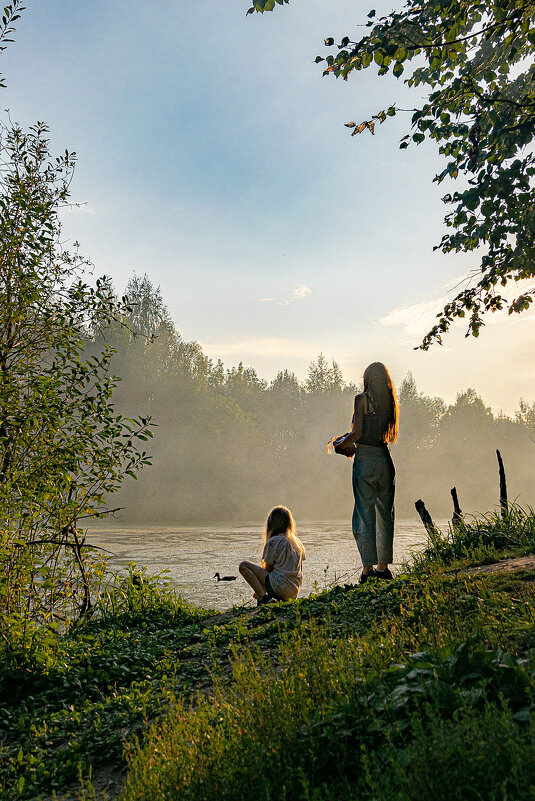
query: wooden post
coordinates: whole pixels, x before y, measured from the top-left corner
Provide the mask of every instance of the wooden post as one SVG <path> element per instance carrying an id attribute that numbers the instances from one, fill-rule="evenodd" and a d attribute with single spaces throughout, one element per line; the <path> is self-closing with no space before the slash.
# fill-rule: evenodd
<path id="1" fill-rule="evenodd" d="M 502 520 L 506 520 L 508 513 L 508 507 L 507 488 L 505 472 L 503 462 L 500 451 L 496 448 L 496 453 L 498 461 L 499 469 L 500 491 L 500 502 L 501 516 Z"/>
<path id="2" fill-rule="evenodd" d="M 430 540 L 434 543 L 439 538 L 441 538 L 441 533 L 434 523 L 430 515 L 425 506 L 424 501 L 420 499 L 415 502 L 415 507 L 429 536 Z"/>
<path id="3" fill-rule="evenodd" d="M 458 499 L 457 492 L 454 486 L 450 491 L 451 493 L 454 509 L 452 520 L 452 526 L 454 530 L 458 529 L 462 521 L 462 511 L 459 504 Z"/>

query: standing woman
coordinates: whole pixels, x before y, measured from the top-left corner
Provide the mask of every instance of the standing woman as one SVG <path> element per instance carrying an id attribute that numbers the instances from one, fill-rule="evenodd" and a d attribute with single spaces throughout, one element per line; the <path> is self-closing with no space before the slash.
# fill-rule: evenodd
<path id="1" fill-rule="evenodd" d="M 386 367 L 378 361 L 368 366 L 364 373 L 364 392 L 355 397 L 351 431 L 336 449 L 349 456 L 354 454 L 353 473 L 353 489 L 355 502 L 352 523 L 353 532 L 362 561 L 363 568 L 359 583 L 363 583 L 371 576 L 384 579 L 393 579 L 388 566 L 393 560 L 395 470 L 388 445 L 396 441 L 398 433 L 399 407 L 393 383 Z"/>

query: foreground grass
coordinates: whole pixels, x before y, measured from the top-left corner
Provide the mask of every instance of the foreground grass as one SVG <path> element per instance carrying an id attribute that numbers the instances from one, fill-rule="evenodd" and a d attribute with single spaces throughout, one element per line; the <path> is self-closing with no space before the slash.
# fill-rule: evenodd
<path id="1" fill-rule="evenodd" d="M 158 799 L 294 799 L 321 801 L 367 797 L 382 801 L 405 799 L 535 799 L 535 725 L 534 721 L 535 575 L 531 573 L 465 575 L 463 567 L 535 550 L 535 516 L 518 512 L 507 524 L 492 518 L 464 528 L 453 537 L 437 539 L 403 576 L 391 583 L 338 587 L 298 602 L 265 607 L 252 614 L 244 609 L 224 620 L 186 606 L 168 592 L 148 584 L 122 586 L 97 621 L 89 621 L 55 642 L 53 658 L 45 670 L 5 674 L 2 682 L 0 771 L 3 798 L 20 800 L 70 791 L 79 774 L 96 776 L 105 764 L 121 769 L 125 744 L 128 773 L 122 792 L 123 801 Z M 92 796 L 88 781 L 84 793 Z"/>

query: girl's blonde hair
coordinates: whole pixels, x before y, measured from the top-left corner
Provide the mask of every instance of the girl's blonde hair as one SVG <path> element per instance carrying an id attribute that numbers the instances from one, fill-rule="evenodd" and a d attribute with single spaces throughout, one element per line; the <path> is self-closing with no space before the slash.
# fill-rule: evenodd
<path id="1" fill-rule="evenodd" d="M 369 364 L 364 373 L 364 390 L 370 397 L 376 413 L 379 417 L 383 426 L 383 437 L 385 443 L 395 442 L 398 436 L 399 420 L 399 406 L 393 382 L 385 365 L 379 362 Z"/>
<path id="2" fill-rule="evenodd" d="M 295 545 L 302 554 L 305 555 L 305 550 L 297 535 L 296 524 L 291 512 L 286 506 L 277 506 L 272 509 L 267 518 L 264 533 L 264 545 L 270 537 L 281 534 L 285 534 Z"/>

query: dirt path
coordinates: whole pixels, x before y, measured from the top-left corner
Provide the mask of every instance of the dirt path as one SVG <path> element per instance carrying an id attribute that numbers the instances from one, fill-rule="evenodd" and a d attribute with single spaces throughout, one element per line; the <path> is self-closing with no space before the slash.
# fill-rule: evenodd
<path id="1" fill-rule="evenodd" d="M 517 571 L 533 572 L 533 579 L 535 582 L 535 555 L 531 555 L 520 557 L 514 557 L 502 560 L 495 563 L 468 568 L 464 572 L 468 574 L 493 573 L 518 572 Z"/>

